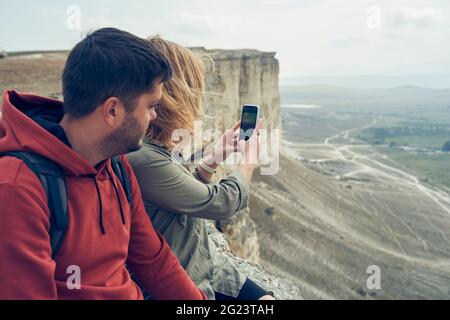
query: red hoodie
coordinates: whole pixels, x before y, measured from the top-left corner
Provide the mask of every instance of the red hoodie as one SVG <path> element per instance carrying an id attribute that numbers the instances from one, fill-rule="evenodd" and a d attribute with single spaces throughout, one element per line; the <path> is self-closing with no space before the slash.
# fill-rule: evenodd
<path id="1" fill-rule="evenodd" d="M 62 115 L 62 102 L 28 94 L 19 94 L 13 91 L 6 91 L 3 96 L 3 119 L 0 123 L 0 152 L 17 151 L 31 151 L 53 160 L 61 166 L 67 175 L 68 207 L 69 226 L 55 261 L 51 257 L 49 212 L 45 192 L 40 181 L 21 160 L 7 156 L 0 157 L 0 299 L 143 299 L 141 291 L 131 278 L 125 263 L 155 299 L 205 299 L 205 295 L 198 289 L 180 265 L 163 238 L 153 228 L 145 210 L 136 178 L 127 160 L 123 157 L 132 188 L 132 204 L 128 204 L 122 185 L 113 172 L 110 160 L 103 161 L 95 168 L 70 148 L 69 142 L 56 136 L 65 135 L 58 123 Z M 73 273 L 68 266 L 77 266 L 81 272 L 81 289 L 69 289 L 67 282 Z M 124 215 L 123 222 L 120 205 Z"/>

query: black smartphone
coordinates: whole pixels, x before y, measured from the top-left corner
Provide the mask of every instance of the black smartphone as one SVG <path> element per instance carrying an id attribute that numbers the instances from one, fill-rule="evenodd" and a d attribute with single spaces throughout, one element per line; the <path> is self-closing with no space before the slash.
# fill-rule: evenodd
<path id="1" fill-rule="evenodd" d="M 247 105 L 247 104 L 243 106 L 242 111 L 241 118 L 240 131 L 239 140 L 243 140 L 247 141 L 251 137 L 256 126 L 256 124 L 260 116 L 260 107 L 256 105 Z"/>

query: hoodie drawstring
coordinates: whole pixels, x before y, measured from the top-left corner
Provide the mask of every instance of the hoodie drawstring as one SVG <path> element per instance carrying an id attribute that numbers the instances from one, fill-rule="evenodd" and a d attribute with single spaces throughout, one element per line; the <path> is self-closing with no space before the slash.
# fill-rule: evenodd
<path id="1" fill-rule="evenodd" d="M 99 222 L 102 234 L 106 234 L 105 229 L 103 223 L 103 208 L 101 194 L 95 176 L 94 176 L 90 178 L 94 179 L 93 180 L 96 188 L 99 201 Z"/>
<path id="2" fill-rule="evenodd" d="M 95 176 L 91 176 L 94 182 L 96 188 L 97 194 L 99 201 L 99 222 L 102 234 L 106 234 L 106 232 L 103 223 L 103 205 L 100 190 Z M 118 189 L 107 167 L 106 169 L 107 173 L 111 182 L 112 182 L 119 204 L 122 223 L 124 226 L 125 224 L 125 217 L 124 215 L 122 203 L 119 194 Z"/>
<path id="3" fill-rule="evenodd" d="M 113 184 L 116 194 L 117 199 L 118 199 L 120 210 L 122 222 L 123 225 L 125 225 L 125 218 L 122 205 L 119 194 L 118 189 L 115 183 L 113 178 L 112 177 L 108 168 L 106 168 L 107 173 L 110 179 Z"/>

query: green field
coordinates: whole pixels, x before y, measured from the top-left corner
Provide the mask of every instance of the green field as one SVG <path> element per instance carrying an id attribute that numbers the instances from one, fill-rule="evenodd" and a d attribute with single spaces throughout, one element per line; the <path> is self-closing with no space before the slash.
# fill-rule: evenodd
<path id="1" fill-rule="evenodd" d="M 375 147 L 376 151 L 386 154 L 391 159 L 398 163 L 403 167 L 416 174 L 419 178 L 419 179 L 427 184 L 450 191 L 450 153 L 413 153 L 394 148 L 387 148 Z"/>
<path id="2" fill-rule="evenodd" d="M 445 112 L 441 112 L 439 121 L 436 120 L 436 111 L 429 113 L 429 118 L 424 118 L 419 121 L 416 116 L 412 115 L 394 116 L 382 116 L 378 118 L 375 126 L 358 132 L 357 138 L 376 145 L 382 144 L 392 146 L 406 146 L 416 148 L 435 150 L 441 150 L 446 142 L 450 140 L 450 124 L 445 123 L 447 115 Z M 428 114 L 422 113 L 422 117 L 426 117 Z"/>
<path id="3" fill-rule="evenodd" d="M 393 144 L 401 146 L 407 146 L 421 148 L 426 148 L 441 149 L 446 142 L 450 141 L 450 137 L 432 136 L 398 136 L 394 137 L 385 139 L 385 144 L 389 145 Z"/>

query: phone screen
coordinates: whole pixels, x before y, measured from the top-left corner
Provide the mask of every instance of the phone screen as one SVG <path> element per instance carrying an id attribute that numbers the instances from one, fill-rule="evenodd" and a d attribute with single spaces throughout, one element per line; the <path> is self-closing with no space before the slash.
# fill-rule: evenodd
<path id="1" fill-rule="evenodd" d="M 251 136 L 256 125 L 257 120 L 259 108 L 256 106 L 249 106 L 245 105 L 243 109 L 241 120 L 240 131 L 240 140 L 244 140 L 247 141 Z"/>

